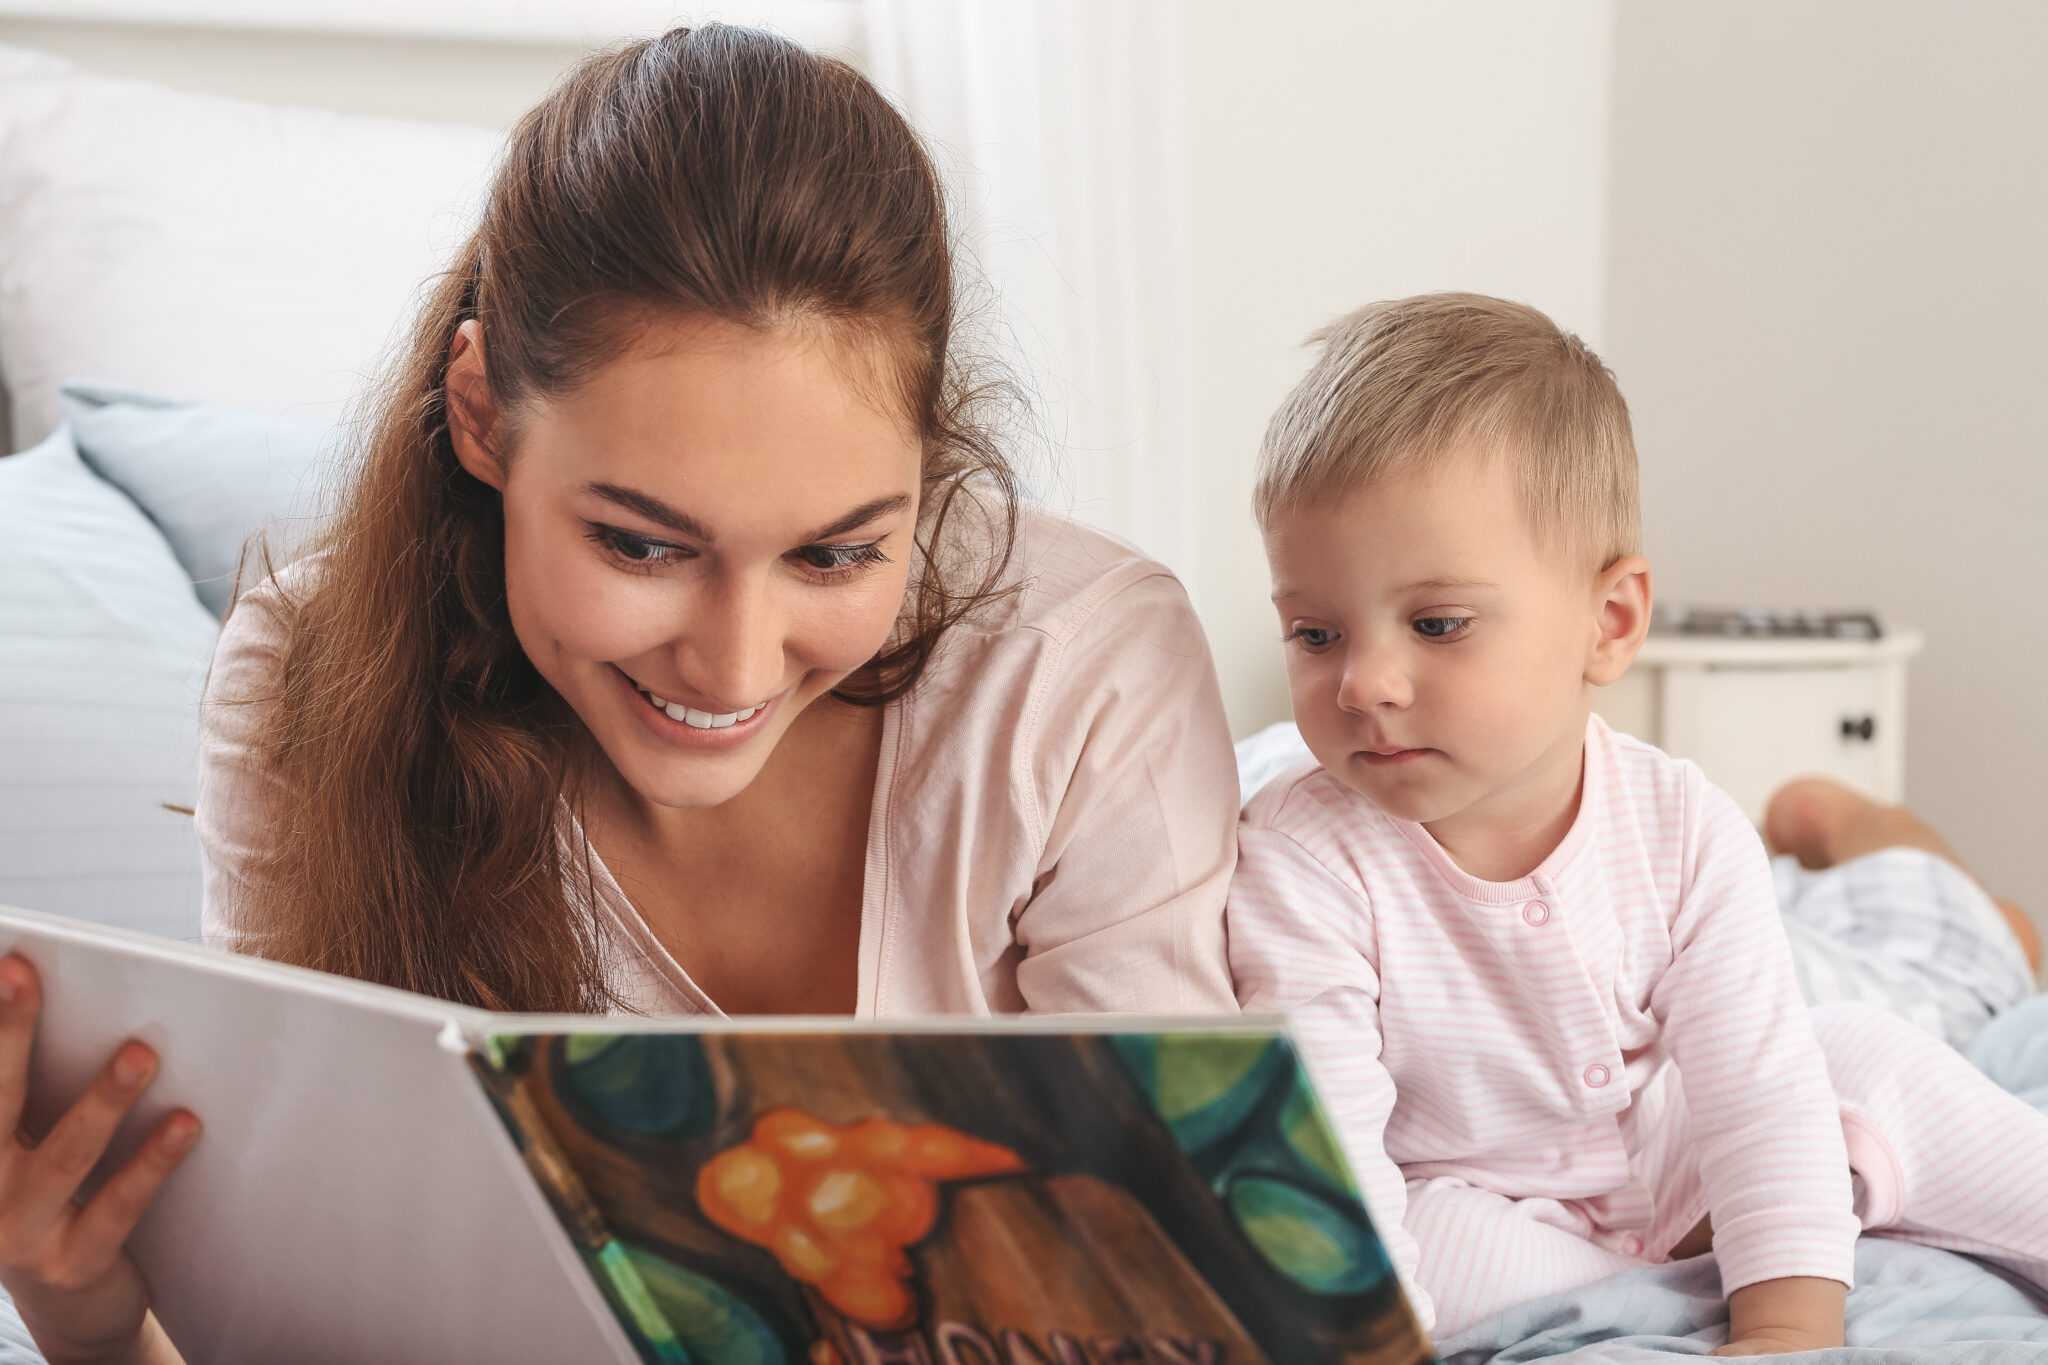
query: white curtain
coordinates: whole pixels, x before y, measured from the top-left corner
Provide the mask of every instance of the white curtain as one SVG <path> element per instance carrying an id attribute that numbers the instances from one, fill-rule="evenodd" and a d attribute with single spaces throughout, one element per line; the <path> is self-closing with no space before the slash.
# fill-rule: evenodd
<path id="1" fill-rule="evenodd" d="M 993 287 L 996 334 L 1027 385 L 1053 452 L 1026 469 L 1036 497 L 1131 541 L 1165 562 L 1194 588 L 1194 470 L 1188 120 L 1179 10 L 1174 0 L 863 0 L 870 72 L 934 142 L 950 181 L 969 260 Z"/>

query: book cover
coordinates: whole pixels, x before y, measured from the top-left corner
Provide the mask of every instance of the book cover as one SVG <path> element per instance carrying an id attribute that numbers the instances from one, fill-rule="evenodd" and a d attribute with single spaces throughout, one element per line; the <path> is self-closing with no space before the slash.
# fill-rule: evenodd
<path id="1" fill-rule="evenodd" d="M 1418 1365 L 1432 1359 L 1289 1040 L 1272 1028 L 1209 1032 L 518 1032 L 493 1035 L 471 1054 L 472 1066 L 595 1284 L 643 1361 L 719 1365 Z"/>

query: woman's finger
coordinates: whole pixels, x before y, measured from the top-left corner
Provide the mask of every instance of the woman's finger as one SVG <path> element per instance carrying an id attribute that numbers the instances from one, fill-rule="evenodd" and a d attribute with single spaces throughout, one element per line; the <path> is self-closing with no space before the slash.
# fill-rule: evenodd
<path id="1" fill-rule="evenodd" d="M 157 1056 L 147 1045 L 132 1039 L 121 1046 L 88 1088 L 17 1168 L 21 1183 L 9 1205 L 31 1223 L 52 1217 L 74 1196 L 101 1156 L 124 1116 L 157 1073 Z"/>
<path id="2" fill-rule="evenodd" d="M 40 1001 L 39 980 L 32 966 L 18 955 L 10 953 L 0 959 L 0 1135 L 12 1136 L 20 1122 L 27 1096 L 28 1069 Z"/>
<path id="3" fill-rule="evenodd" d="M 200 1135 L 200 1121 L 187 1110 L 178 1110 L 161 1122 L 139 1149 L 86 1204 L 65 1236 L 62 1257 L 78 1273 L 88 1279 L 105 1269 L 120 1253 L 127 1237 L 147 1209 L 166 1178 L 189 1153 Z"/>

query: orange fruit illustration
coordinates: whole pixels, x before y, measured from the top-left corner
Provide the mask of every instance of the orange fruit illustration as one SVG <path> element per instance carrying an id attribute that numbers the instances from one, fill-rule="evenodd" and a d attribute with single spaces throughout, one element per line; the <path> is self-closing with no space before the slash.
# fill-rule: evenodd
<path id="1" fill-rule="evenodd" d="M 1013 1151 L 937 1124 L 905 1124 L 878 1118 L 838 1128 L 795 1109 L 777 1109 L 761 1116 L 747 1141 L 717 1154 L 699 1170 L 695 1194 L 706 1216 L 726 1232 L 768 1249 L 791 1277 L 815 1287 L 835 1309 L 867 1327 L 886 1330 L 908 1326 L 917 1306 L 908 1284 L 913 1269 L 906 1250 L 929 1234 L 939 1215 L 938 1182 L 1024 1171 L 1025 1165 Z"/>

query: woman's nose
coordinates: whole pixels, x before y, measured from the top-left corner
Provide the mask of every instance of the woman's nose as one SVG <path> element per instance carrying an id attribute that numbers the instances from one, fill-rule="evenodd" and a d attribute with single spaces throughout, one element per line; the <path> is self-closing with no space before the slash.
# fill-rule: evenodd
<path id="1" fill-rule="evenodd" d="M 1364 713 L 1381 707 L 1404 708 L 1413 701 L 1413 686 L 1405 670 L 1389 651 L 1360 648 L 1347 654 L 1337 702 L 1342 710 Z"/>
<path id="2" fill-rule="evenodd" d="M 725 710 L 744 710 L 770 698 L 780 689 L 784 671 L 784 623 L 767 585 L 750 575 L 736 574 L 717 580 L 711 591 L 698 598 L 676 644 L 678 670 L 683 681 L 711 703 Z"/>

